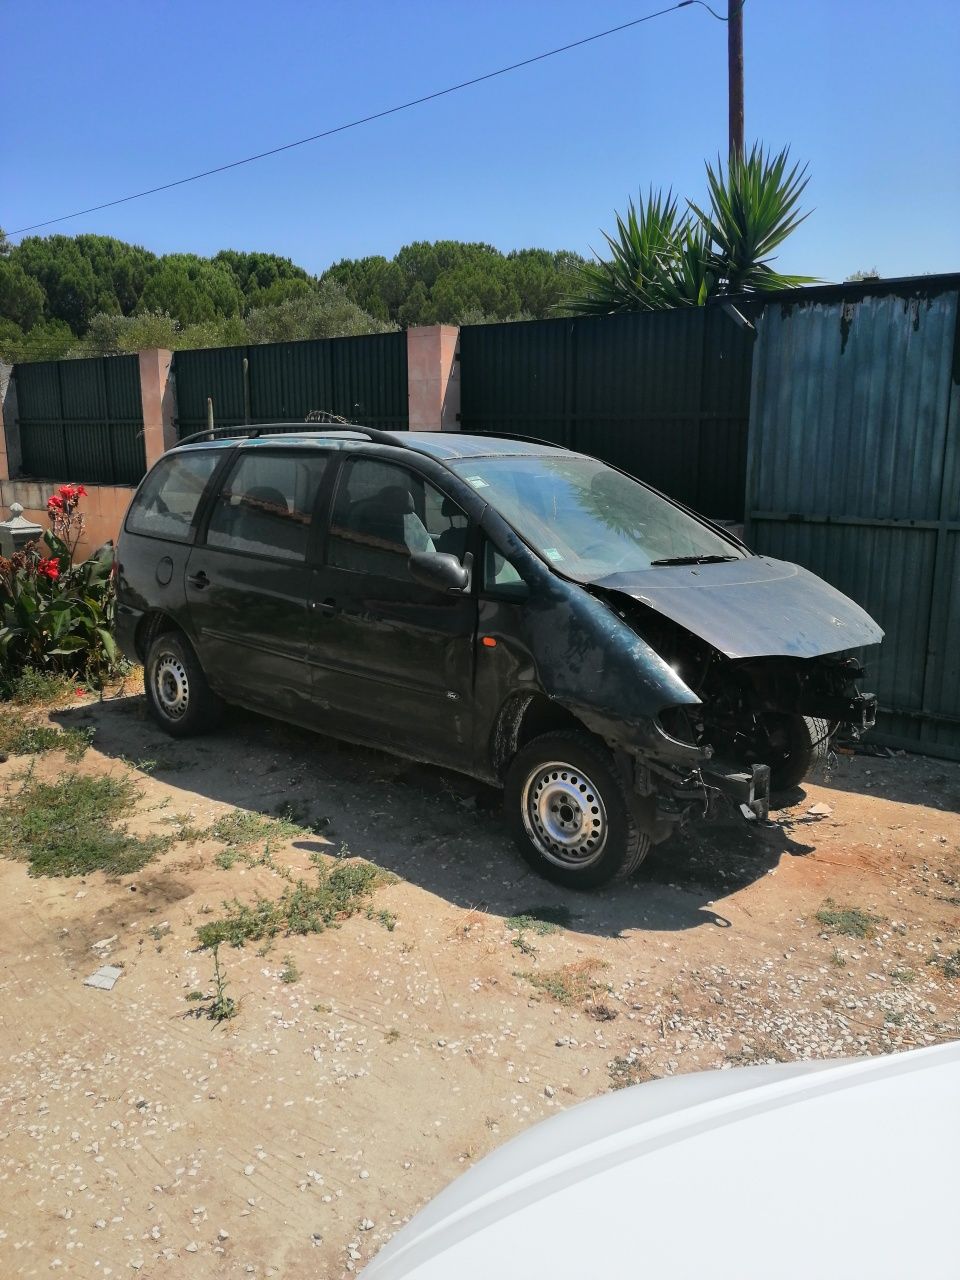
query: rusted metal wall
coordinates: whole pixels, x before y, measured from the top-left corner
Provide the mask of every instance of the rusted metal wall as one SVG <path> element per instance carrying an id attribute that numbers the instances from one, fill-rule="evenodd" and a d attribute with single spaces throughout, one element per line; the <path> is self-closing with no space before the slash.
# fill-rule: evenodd
<path id="1" fill-rule="evenodd" d="M 23 363 L 15 366 L 22 475 L 29 478 L 69 480 L 75 482 L 128 485 L 137 483 L 146 471 L 138 356 L 128 355 L 68 361 Z"/>
<path id="2" fill-rule="evenodd" d="M 460 336 L 462 430 L 469 432 L 508 431 L 539 437 L 599 456 L 712 517 L 742 519 L 753 333 L 737 325 L 727 312 L 714 305 L 673 311 L 463 327 Z"/>
<path id="3" fill-rule="evenodd" d="M 324 409 L 362 424 L 387 429 L 406 429 L 408 425 L 406 334 L 399 333 L 216 349 L 176 352 L 174 359 L 178 413 L 178 430 L 181 438 L 207 426 L 207 398 L 212 399 L 216 426 L 238 426 L 246 422 L 302 422 L 311 410 Z M 246 406 L 243 360 L 248 361 Z"/>
<path id="4" fill-rule="evenodd" d="M 887 631 L 880 651 L 866 651 L 867 686 L 877 690 L 882 708 L 876 738 L 934 754 L 960 759 L 960 337 L 958 333 L 958 275 L 809 290 L 799 299 L 783 297 L 766 305 L 759 320 L 753 374 L 747 490 L 747 539 L 755 549 L 806 566 L 864 605 Z"/>

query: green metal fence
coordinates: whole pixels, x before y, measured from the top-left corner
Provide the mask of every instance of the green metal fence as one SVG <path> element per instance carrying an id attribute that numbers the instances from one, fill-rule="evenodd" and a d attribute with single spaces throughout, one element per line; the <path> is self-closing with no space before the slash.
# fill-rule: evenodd
<path id="1" fill-rule="evenodd" d="M 718 306 L 661 312 L 464 327 L 460 336 L 461 382 L 461 422 L 463 431 L 509 431 L 540 437 L 601 457 L 714 518 L 742 519 L 753 334 Z"/>
<path id="2" fill-rule="evenodd" d="M 138 356 L 129 355 L 91 359 L 17 364 L 15 371 L 17 393 L 22 475 L 38 479 L 60 479 L 88 483 L 130 485 L 138 483 L 145 471 L 142 408 Z"/>
<path id="3" fill-rule="evenodd" d="M 881 700 L 875 739 L 960 760 L 960 327 L 958 323 L 959 275 L 804 290 L 802 297 L 782 295 L 765 305 L 758 333 L 751 414 L 747 537 L 754 549 L 806 566 L 864 605 L 887 633 L 881 647 L 864 651 L 869 686 Z"/>
<path id="4" fill-rule="evenodd" d="M 207 426 L 207 400 L 211 399 L 216 426 L 234 426 L 249 422 L 302 422 L 311 410 L 327 410 L 356 422 L 385 429 L 404 430 L 408 428 L 406 333 L 399 333 L 179 352 L 174 356 L 178 412 L 177 426 L 181 438 Z"/>

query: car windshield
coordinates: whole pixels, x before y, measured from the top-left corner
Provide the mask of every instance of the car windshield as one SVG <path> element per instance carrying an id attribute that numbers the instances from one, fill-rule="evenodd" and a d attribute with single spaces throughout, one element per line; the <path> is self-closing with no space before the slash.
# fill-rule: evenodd
<path id="1" fill-rule="evenodd" d="M 695 564 L 742 558 L 745 552 L 638 482 L 596 460 L 582 457 L 507 456 L 459 461 L 452 465 L 489 502 L 540 555 L 564 574 L 579 581 L 598 581 L 615 574 L 659 569 L 668 564 Z"/>

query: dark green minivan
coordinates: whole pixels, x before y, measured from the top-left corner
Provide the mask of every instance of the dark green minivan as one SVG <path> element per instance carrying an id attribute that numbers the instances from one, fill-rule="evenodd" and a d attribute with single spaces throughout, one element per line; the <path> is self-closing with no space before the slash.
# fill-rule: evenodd
<path id="1" fill-rule="evenodd" d="M 504 788 L 507 817 L 526 860 L 566 887 L 592 887 L 633 870 L 649 849 L 720 792 L 750 815 L 766 816 L 769 793 L 796 785 L 837 734 L 857 736 L 874 722 L 876 699 L 856 689 L 863 669 L 849 651 L 879 642 L 883 632 L 857 604 L 800 567 L 753 554 L 737 538 L 606 463 L 549 444 L 514 438 L 331 427 L 261 426 L 196 437 L 165 454 L 143 481 L 128 511 L 118 545 L 118 639 L 127 656 L 143 663 L 151 715 L 174 737 L 211 729 L 226 701 L 332 735 L 458 770 Z"/>

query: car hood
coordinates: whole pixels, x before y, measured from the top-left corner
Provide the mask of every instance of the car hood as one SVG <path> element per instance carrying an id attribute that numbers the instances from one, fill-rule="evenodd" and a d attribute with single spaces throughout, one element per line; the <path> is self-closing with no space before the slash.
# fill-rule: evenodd
<path id="1" fill-rule="evenodd" d="M 858 604 L 801 566 L 759 555 L 738 560 L 711 564 L 655 567 L 645 571 L 607 576 L 593 584 L 601 590 L 626 595 L 664 615 L 732 659 L 781 656 L 811 658 L 878 643 L 885 633 Z"/>
<path id="2" fill-rule="evenodd" d="M 494 1152 L 444 1190 L 395 1237 L 363 1272 L 364 1280 L 489 1280 L 489 1276 L 522 1276 L 527 1280 L 581 1280 L 585 1276 L 646 1276 L 676 1280 L 734 1280 L 775 1275 L 779 1280 L 836 1279 L 867 1275 L 883 1280 L 906 1275 L 937 1277 L 956 1276 L 954 1167 L 960 1135 L 960 1045 L 952 1044 L 895 1055 L 706 1072 L 642 1084 L 584 1103 L 541 1123 Z"/>

